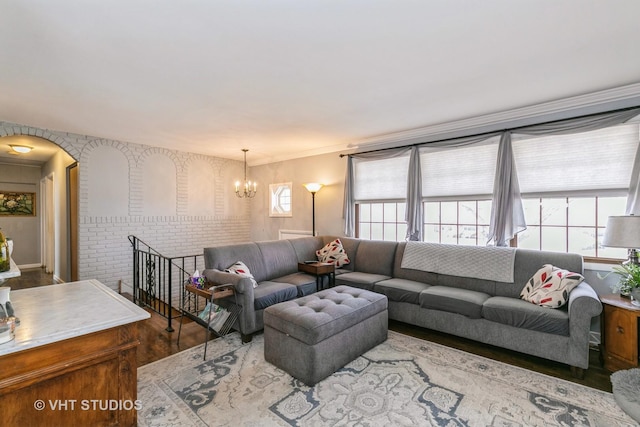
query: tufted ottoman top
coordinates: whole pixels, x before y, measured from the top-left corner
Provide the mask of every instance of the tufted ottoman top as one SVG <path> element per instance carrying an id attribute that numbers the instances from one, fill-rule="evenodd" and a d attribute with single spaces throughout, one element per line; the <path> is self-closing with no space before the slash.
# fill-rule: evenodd
<path id="1" fill-rule="evenodd" d="M 387 310 L 387 296 L 365 290 L 342 285 L 315 293 L 295 300 L 279 303 L 266 308 L 264 312 L 264 324 L 293 337 L 307 344 L 312 345 L 322 341 L 380 312 Z"/>

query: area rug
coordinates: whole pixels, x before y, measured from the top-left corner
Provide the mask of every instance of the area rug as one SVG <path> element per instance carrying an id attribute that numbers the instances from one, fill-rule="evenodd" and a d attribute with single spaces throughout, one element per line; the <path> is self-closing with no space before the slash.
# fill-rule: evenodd
<path id="1" fill-rule="evenodd" d="M 138 426 L 174 427 L 193 426 L 523 426 L 634 426 L 635 422 L 620 410 L 611 394 L 429 342 L 390 331 L 388 340 L 363 355 L 314 387 L 309 387 L 264 360 L 262 335 L 255 336 L 250 344 L 242 344 L 237 333 L 208 342 L 207 361 L 203 361 L 203 345 L 138 368 L 138 398 L 142 407 L 138 414 Z"/>

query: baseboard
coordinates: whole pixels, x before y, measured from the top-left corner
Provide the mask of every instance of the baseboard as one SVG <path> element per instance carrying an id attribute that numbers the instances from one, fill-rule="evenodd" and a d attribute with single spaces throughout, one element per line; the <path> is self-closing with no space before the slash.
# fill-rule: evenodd
<path id="1" fill-rule="evenodd" d="M 123 280 L 120 280 L 119 283 L 119 288 L 118 292 L 121 294 L 127 293 L 131 295 L 133 295 L 133 287 Z"/>
<path id="2" fill-rule="evenodd" d="M 35 264 L 27 264 L 17 265 L 18 268 L 22 270 L 22 269 L 26 269 L 41 268 L 42 266 L 41 264 L 37 263 Z"/>

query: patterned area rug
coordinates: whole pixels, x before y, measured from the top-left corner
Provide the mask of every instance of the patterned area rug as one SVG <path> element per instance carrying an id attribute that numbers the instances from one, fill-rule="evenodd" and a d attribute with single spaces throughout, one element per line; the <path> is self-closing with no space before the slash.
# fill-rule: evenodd
<path id="1" fill-rule="evenodd" d="M 634 426 L 634 421 L 621 411 L 611 394 L 390 331 L 388 340 L 363 355 L 314 387 L 309 387 L 263 360 L 263 335 L 254 336 L 252 343 L 243 345 L 237 332 L 209 343 L 206 362 L 202 360 L 203 346 L 192 348 L 138 369 L 138 398 L 143 405 L 137 416 L 139 426 L 465 426 Z"/>

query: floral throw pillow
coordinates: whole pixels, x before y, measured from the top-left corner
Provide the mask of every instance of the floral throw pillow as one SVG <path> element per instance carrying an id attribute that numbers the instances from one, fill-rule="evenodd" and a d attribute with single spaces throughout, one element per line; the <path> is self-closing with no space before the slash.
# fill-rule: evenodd
<path id="1" fill-rule="evenodd" d="M 249 278 L 252 283 L 254 288 L 258 286 L 258 285 L 254 277 L 251 273 L 248 267 L 241 261 L 238 261 L 228 268 L 224 270 L 225 272 L 232 273 L 236 274 L 240 276 Z"/>
<path id="2" fill-rule="evenodd" d="M 519 298 L 544 307 L 555 308 L 563 307 L 567 302 L 570 292 L 584 280 L 584 277 L 580 274 L 561 269 L 550 264 L 545 264 L 541 269 L 537 271 L 525 285 Z"/>
<path id="3" fill-rule="evenodd" d="M 336 239 L 326 245 L 321 249 L 315 252 L 317 257 L 320 262 L 331 263 L 335 264 L 336 268 L 351 263 L 341 243 L 340 239 Z"/>

